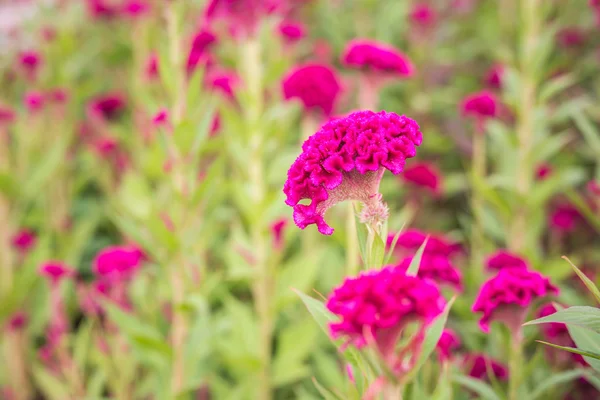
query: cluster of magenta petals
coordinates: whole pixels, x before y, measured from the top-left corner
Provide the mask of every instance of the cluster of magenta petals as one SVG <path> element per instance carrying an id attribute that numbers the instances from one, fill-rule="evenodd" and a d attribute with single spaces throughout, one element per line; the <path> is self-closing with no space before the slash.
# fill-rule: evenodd
<path id="1" fill-rule="evenodd" d="M 294 208 L 294 221 L 302 229 L 311 224 L 316 224 L 320 233 L 328 235 L 333 233 L 333 229 L 325 223 L 323 216 L 326 209 L 323 205 L 330 197 L 330 192 L 340 186 L 345 176 L 352 172 L 363 175 L 370 172 L 386 169 L 397 175 L 403 171 L 406 159 L 416 156 L 416 147 L 422 143 L 422 136 L 417 123 L 410 118 L 383 111 L 377 113 L 370 111 L 361 111 L 328 122 L 316 133 L 307 139 L 302 147 L 302 153 L 290 167 L 284 189 L 286 196 L 286 204 Z M 298 204 L 305 199 L 312 200 L 308 205 Z"/>
<path id="2" fill-rule="evenodd" d="M 407 77 L 412 75 L 414 71 L 414 67 L 409 58 L 399 51 L 388 45 L 374 41 L 368 40 L 353 40 L 347 46 L 343 58 L 344 64 L 349 67 L 365 69 L 373 71 L 389 73 Z"/>
<path id="3" fill-rule="evenodd" d="M 549 279 L 538 272 L 523 268 L 506 268 L 499 271 L 497 275 L 484 283 L 476 300 L 472 308 L 473 312 L 481 312 L 483 314 L 480 320 L 480 327 L 485 332 L 489 332 L 489 325 L 494 318 L 494 313 L 504 308 L 514 306 L 523 309 L 529 307 L 532 302 L 547 296 L 555 295 L 559 292 L 558 288 L 552 285 Z"/>
<path id="4" fill-rule="evenodd" d="M 340 321 L 330 324 L 331 335 L 335 338 L 343 337 L 355 346 L 362 347 L 367 343 L 368 338 L 363 335 L 368 332 L 377 341 L 380 334 L 401 329 L 404 323 L 416 319 L 428 323 L 442 312 L 445 302 L 438 288 L 433 282 L 406 275 L 402 270 L 392 267 L 388 267 L 381 270 L 365 272 L 354 278 L 346 279 L 341 286 L 334 290 L 327 303 L 327 308 L 333 313 L 340 317 Z"/>

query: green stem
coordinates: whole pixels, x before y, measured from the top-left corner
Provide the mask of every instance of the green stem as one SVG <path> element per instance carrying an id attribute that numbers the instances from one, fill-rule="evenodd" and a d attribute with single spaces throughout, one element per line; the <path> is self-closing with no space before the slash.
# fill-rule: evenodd
<path id="1" fill-rule="evenodd" d="M 521 374 L 523 365 L 522 338 L 520 334 L 511 335 L 509 354 L 509 387 L 508 400 L 519 400 L 519 389 L 521 384 L 522 378 Z"/>
<path id="2" fill-rule="evenodd" d="M 483 184 L 486 174 L 487 167 L 486 164 L 486 149 L 485 136 L 483 132 L 475 131 L 473 137 L 472 181 L 473 180 L 472 204 L 474 219 L 471 237 L 471 254 L 472 272 L 478 275 L 473 278 L 478 282 L 483 273 L 483 247 L 485 243 L 484 238 L 484 233 L 482 217 L 483 205 L 483 200 L 477 185 Z"/>
<path id="3" fill-rule="evenodd" d="M 357 231 L 356 219 L 354 207 L 354 202 L 348 200 L 347 205 L 346 234 L 346 274 L 349 276 L 354 276 L 359 272 L 358 260 L 360 255 Z"/>

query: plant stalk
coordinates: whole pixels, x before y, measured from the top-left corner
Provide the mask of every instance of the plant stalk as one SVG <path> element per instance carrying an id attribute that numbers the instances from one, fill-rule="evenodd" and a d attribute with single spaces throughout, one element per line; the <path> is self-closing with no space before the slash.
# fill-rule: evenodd
<path id="1" fill-rule="evenodd" d="M 473 182 L 472 203 L 474 219 L 471 237 L 471 253 L 472 271 L 477 274 L 475 281 L 479 282 L 483 272 L 483 247 L 485 243 L 482 216 L 482 212 L 484 204 L 483 200 L 477 186 L 483 184 L 487 172 L 486 153 L 486 139 L 483 130 L 476 130 L 473 135 L 472 178 Z"/>

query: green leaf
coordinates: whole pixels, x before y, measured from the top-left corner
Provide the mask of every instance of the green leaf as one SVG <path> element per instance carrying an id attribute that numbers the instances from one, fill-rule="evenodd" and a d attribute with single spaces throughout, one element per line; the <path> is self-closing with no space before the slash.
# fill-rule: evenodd
<path id="1" fill-rule="evenodd" d="M 324 303 L 311 297 L 304 294 L 296 289 L 292 289 L 301 299 L 304 303 L 308 310 L 322 330 L 328 335 L 329 333 L 328 323 L 331 322 L 336 321 L 336 317 L 330 312 L 326 309 Z"/>
<path id="2" fill-rule="evenodd" d="M 147 184 L 141 175 L 133 173 L 127 173 L 124 178 L 120 186 L 119 195 L 121 206 L 131 215 L 141 220 L 146 220 L 152 211 L 152 196 Z"/>
<path id="3" fill-rule="evenodd" d="M 576 345 L 578 349 L 595 353 L 600 354 L 600 334 L 574 325 L 567 325 L 567 328 L 571 337 Z M 589 357 L 584 357 L 585 361 L 593 368 L 600 373 L 600 361 Z"/>
<path id="4" fill-rule="evenodd" d="M 0 193 L 4 195 L 9 198 L 13 198 L 18 194 L 19 190 L 19 186 L 16 180 L 13 176 L 6 172 L 0 172 Z"/>
<path id="5" fill-rule="evenodd" d="M 47 371 L 42 367 L 38 366 L 32 368 L 33 376 L 38 385 L 45 397 L 51 400 L 63 400 L 71 397 L 68 385 L 62 382 L 55 376 Z"/>
<path id="6" fill-rule="evenodd" d="M 574 325 L 589 329 L 595 332 L 600 332 L 600 309 L 587 306 L 576 306 L 561 310 L 560 310 L 553 314 L 525 323 L 524 326 L 548 323 L 564 323 L 568 325 Z"/>
<path id="7" fill-rule="evenodd" d="M 274 367 L 273 372 L 273 383 L 275 387 L 282 387 L 288 385 L 292 383 L 300 380 L 310 375 L 312 369 L 307 366 L 302 364 L 294 365 L 285 368 L 280 368 Z"/>
<path id="8" fill-rule="evenodd" d="M 90 349 L 90 344 L 92 336 L 93 321 L 88 321 L 78 328 L 73 347 L 73 358 L 75 362 L 80 370 L 84 370 L 88 353 Z"/>
<path id="9" fill-rule="evenodd" d="M 380 269 L 383 265 L 384 258 L 385 254 L 385 244 L 381 237 L 377 234 L 375 234 L 371 250 L 368 265 L 367 263 L 369 269 Z"/>
<path id="10" fill-rule="evenodd" d="M 583 135 L 588 145 L 596 154 L 600 154 L 600 133 L 585 115 L 581 109 L 576 109 L 574 108 L 571 113 L 571 117 L 572 117 L 576 125 Z"/>
<path id="11" fill-rule="evenodd" d="M 384 265 L 387 265 L 393 255 L 395 247 L 399 238 L 399 237 L 403 231 L 402 227 L 394 236 L 387 254 L 384 260 Z"/>
<path id="12" fill-rule="evenodd" d="M 322 395 L 325 400 L 341 400 L 343 399 L 339 397 L 329 390 L 324 387 L 313 377 L 312 380 L 318 392 Z"/>
<path id="13" fill-rule="evenodd" d="M 469 376 L 461 375 L 456 375 L 452 377 L 453 381 L 466 388 L 476 393 L 477 393 L 479 399 L 488 400 L 501 400 L 501 399 L 488 384 L 481 380 L 473 378 Z"/>
<path id="14" fill-rule="evenodd" d="M 540 343 L 559 349 L 564 350 L 571 353 L 577 354 L 597 360 L 600 360 L 600 354 L 587 351 L 584 351 L 576 348 L 558 345 L 543 341 L 539 340 L 536 340 L 536 342 Z"/>
<path id="15" fill-rule="evenodd" d="M 356 230 L 358 238 L 359 247 L 361 258 L 365 264 L 367 263 L 366 256 L 367 249 L 366 248 L 368 233 L 366 226 L 360 222 L 358 217 L 358 213 L 355 211 L 356 226 Z"/>
<path id="16" fill-rule="evenodd" d="M 68 142 L 63 138 L 62 140 L 56 141 L 52 147 L 48 150 L 40 161 L 36 165 L 30 176 L 25 180 L 23 188 L 23 196 L 28 199 L 31 199 L 38 196 L 44 185 L 56 172 L 59 167 L 63 164 Z"/>
<path id="17" fill-rule="evenodd" d="M 561 257 L 566 260 L 571 266 L 575 272 L 583 282 L 588 289 L 593 295 L 598 302 L 600 303 L 600 291 L 594 283 L 577 267 L 565 256 Z"/>
<path id="18" fill-rule="evenodd" d="M 541 87 L 540 91 L 539 100 L 541 104 L 547 103 L 551 98 L 571 86 L 577 82 L 577 77 L 571 73 L 566 73 L 568 74 L 563 74 L 556 78 L 549 81 Z"/>
<path id="19" fill-rule="evenodd" d="M 417 251 L 412 260 L 406 273 L 406 275 L 411 276 L 417 276 L 419 269 L 422 257 L 426 246 L 429 239 L 428 235 L 420 247 Z"/>
<path id="20" fill-rule="evenodd" d="M 555 386 L 559 385 L 563 385 L 573 380 L 585 375 L 585 370 L 573 370 L 571 371 L 566 371 L 554 374 L 547 379 L 536 385 L 535 389 L 529 396 L 529 400 L 534 400 L 539 397 L 541 398 L 547 391 Z"/>

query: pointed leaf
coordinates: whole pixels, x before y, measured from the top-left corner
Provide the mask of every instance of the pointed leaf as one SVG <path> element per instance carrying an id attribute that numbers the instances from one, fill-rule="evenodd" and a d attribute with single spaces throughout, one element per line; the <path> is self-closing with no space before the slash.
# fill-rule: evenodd
<path id="1" fill-rule="evenodd" d="M 407 269 L 406 275 L 411 276 L 417 276 L 421 261 L 425 248 L 429 239 L 428 235 L 425 240 L 417 251 L 410 264 L 408 270 Z"/>
<path id="2" fill-rule="evenodd" d="M 530 395 L 530 400 L 534 400 L 539 397 L 540 399 L 550 389 L 558 385 L 564 385 L 573 380 L 585 375 L 585 370 L 573 370 L 571 371 L 567 371 L 555 374 L 551 376 L 547 379 L 540 383 L 536 385 L 535 389 Z"/>
<path id="3" fill-rule="evenodd" d="M 500 398 L 489 385 L 484 382 L 484 381 L 467 376 L 463 375 L 457 375 L 452 378 L 452 380 L 460 385 L 477 393 L 478 398 L 486 400 L 500 400 Z"/>
<path id="4" fill-rule="evenodd" d="M 563 323 L 569 325 L 573 324 L 574 325 L 589 329 L 595 332 L 600 332 L 600 309 L 587 306 L 575 306 L 562 310 L 560 310 L 553 314 L 525 323 L 524 326 L 548 323 Z"/>
<path id="5" fill-rule="evenodd" d="M 571 266 L 579 277 L 583 282 L 588 289 L 594 296 L 596 300 L 600 303 L 600 291 L 594 283 L 578 268 L 565 256 L 561 257 L 566 260 Z"/>
<path id="6" fill-rule="evenodd" d="M 536 340 L 536 342 L 540 343 L 559 349 L 567 351 L 572 353 L 577 354 L 594 359 L 599 360 L 600 360 L 600 354 L 587 351 L 584 351 L 576 348 L 558 345 L 543 341 L 540 340 Z"/>

